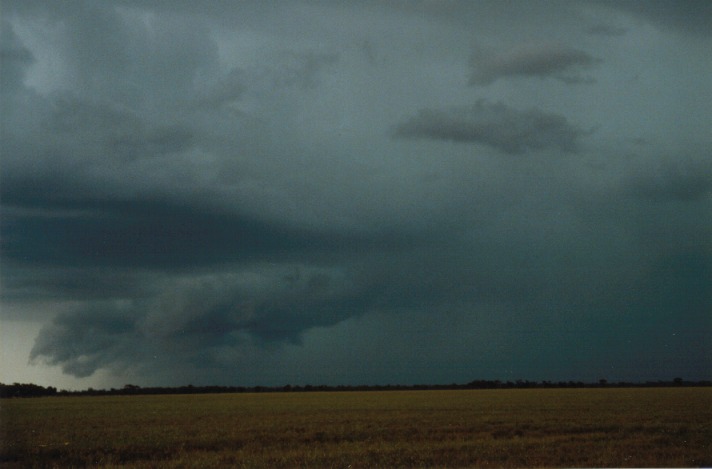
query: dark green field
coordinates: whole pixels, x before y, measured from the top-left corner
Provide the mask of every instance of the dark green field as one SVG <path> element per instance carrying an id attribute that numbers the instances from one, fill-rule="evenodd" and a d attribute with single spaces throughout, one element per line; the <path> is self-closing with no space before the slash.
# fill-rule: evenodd
<path id="1" fill-rule="evenodd" d="M 2 452 L 0 458 L 3 467 L 273 467 L 410 467 L 659 466 L 712 466 L 712 388 L 644 388 L 640 389 L 540 389 L 436 391 L 340 392 L 149 396 L 59 397 L 28 399 L 5 399 L 0 402 Z"/>

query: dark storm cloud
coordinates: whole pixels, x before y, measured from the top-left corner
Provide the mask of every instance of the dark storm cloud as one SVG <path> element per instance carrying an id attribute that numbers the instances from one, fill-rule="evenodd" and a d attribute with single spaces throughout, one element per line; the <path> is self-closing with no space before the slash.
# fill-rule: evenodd
<path id="1" fill-rule="evenodd" d="M 540 78 L 551 77 L 569 84 L 586 83 L 594 83 L 593 78 L 582 73 L 601 63 L 601 60 L 592 56 L 587 52 L 555 43 L 535 43 L 522 45 L 501 53 L 477 47 L 471 58 L 472 73 L 468 82 L 472 85 L 488 85 L 502 78 L 521 77 L 535 77 Z"/>
<path id="2" fill-rule="evenodd" d="M 370 248 L 386 247 L 409 242 L 407 236 L 385 233 L 363 236 L 341 232 L 315 231 L 228 212 L 215 212 L 200 207 L 178 206 L 147 200 L 139 200 L 132 202 L 92 200 L 84 198 L 80 207 L 70 201 L 65 203 L 78 212 L 63 215 L 61 210 L 52 215 L 19 210 L 6 213 L 3 220 L 3 255 L 9 260 L 28 262 L 50 266 L 99 267 L 106 266 L 148 268 L 181 268 L 223 264 L 241 261 L 290 261 L 306 257 L 316 260 L 321 256 L 348 255 Z M 4 196 L 8 205 L 15 201 L 15 193 Z"/>
<path id="3" fill-rule="evenodd" d="M 654 46 L 641 51 L 639 22 L 630 21 L 629 9 L 574 2 L 366 2 L 357 6 L 340 2 L 129 2 L 9 2 L 2 30 L 2 238 L 2 298 L 17 323 L 25 313 L 45 322 L 30 354 L 34 363 L 49 363 L 78 378 L 116 373 L 120 384 L 250 384 L 462 381 L 472 379 L 659 379 L 708 377 L 711 357 L 703 346 L 712 332 L 709 321 L 712 223 L 707 137 L 700 134 L 709 112 L 700 102 L 708 87 L 703 77 L 681 71 L 675 60 L 688 56 L 702 72 L 708 59 L 696 49 L 700 38 L 643 30 Z M 478 51 L 467 66 L 470 44 L 502 44 L 502 49 Z M 527 158 L 501 158 L 498 153 L 527 154 Z M 622 85 L 638 73 L 643 78 L 634 86 Z M 634 137 L 645 138 L 646 145 L 629 146 Z"/>
<path id="4" fill-rule="evenodd" d="M 364 311 L 354 285 L 338 271 L 321 268 L 305 268 L 295 264 L 287 269 L 266 265 L 231 273 L 197 275 L 167 280 L 153 297 L 128 301 L 96 301 L 91 307 L 60 315 L 42 330 L 32 351 L 31 359 L 62 366 L 64 372 L 79 377 L 89 376 L 100 368 L 120 369 L 134 366 L 138 370 L 152 367 L 150 357 L 170 355 L 169 361 L 204 367 L 215 367 L 221 349 L 228 347 L 237 350 L 255 345 L 265 346 L 272 342 L 298 341 L 303 332 L 314 327 L 327 327 Z"/>
<path id="5" fill-rule="evenodd" d="M 30 357 L 33 361 L 42 356 L 47 364 L 61 366 L 64 373 L 79 377 L 91 376 L 99 367 L 115 364 L 117 357 L 121 357 L 119 363 L 141 356 L 141 350 L 134 347 L 142 345 L 133 340 L 134 336 L 131 311 L 121 305 L 97 303 L 96 307 L 101 308 L 100 312 L 94 311 L 78 311 L 71 314 L 58 316 L 50 326 L 46 327 L 37 338 Z"/>
<path id="6" fill-rule="evenodd" d="M 709 316 L 709 312 L 712 308 L 712 255 L 708 253 L 687 251 L 664 257 L 654 265 L 645 280 L 645 290 L 649 295 L 646 299 L 644 305 L 656 310 L 681 311 L 691 322 L 682 326 L 688 328 L 697 324 L 704 327 L 712 325 L 712 320 Z"/>
<path id="7" fill-rule="evenodd" d="M 117 299 L 132 297 L 142 297 L 148 295 L 153 278 L 149 271 L 137 272 L 129 268 L 105 267 L 91 267 L 85 266 L 75 267 L 63 265 L 57 266 L 49 266 L 45 265 L 41 267 L 14 262 L 5 257 L 5 268 L 0 274 L 3 287 L 3 298 L 10 301 L 21 301 L 28 298 L 39 300 L 74 301 Z"/>
<path id="8" fill-rule="evenodd" d="M 443 109 L 422 109 L 413 117 L 394 128 L 394 136 L 404 138 L 423 138 L 468 143 L 477 143 L 490 146 L 506 153 L 517 154 L 551 148 L 572 152 L 577 151 L 578 139 L 585 133 L 569 123 L 564 116 L 535 109 L 520 111 L 501 103 L 492 103 L 480 100 L 470 107 L 458 107 Z"/>

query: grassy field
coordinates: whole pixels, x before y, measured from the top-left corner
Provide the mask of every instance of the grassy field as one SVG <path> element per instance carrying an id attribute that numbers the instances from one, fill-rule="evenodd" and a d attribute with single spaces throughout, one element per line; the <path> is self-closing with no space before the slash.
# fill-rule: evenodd
<path id="1" fill-rule="evenodd" d="M 58 397 L 27 399 L 7 399 L 0 401 L 0 464 L 4 467 L 251 467 L 413 467 L 658 466 L 712 466 L 712 388 L 643 388 L 639 389 L 564 389 L 303 393 L 87 397 Z"/>

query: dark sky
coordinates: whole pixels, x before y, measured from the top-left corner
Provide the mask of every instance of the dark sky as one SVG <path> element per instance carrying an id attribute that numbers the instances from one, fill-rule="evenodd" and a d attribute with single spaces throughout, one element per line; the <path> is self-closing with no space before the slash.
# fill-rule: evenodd
<path id="1" fill-rule="evenodd" d="M 274 1 L 18 1 L 3 1 L 1 45 L 2 170 L 0 174 L 2 252 L 1 379 L 73 388 L 143 385 L 219 384 L 228 385 L 446 383 L 480 379 L 587 380 L 712 379 L 712 57 L 712 3 L 705 1 Z"/>

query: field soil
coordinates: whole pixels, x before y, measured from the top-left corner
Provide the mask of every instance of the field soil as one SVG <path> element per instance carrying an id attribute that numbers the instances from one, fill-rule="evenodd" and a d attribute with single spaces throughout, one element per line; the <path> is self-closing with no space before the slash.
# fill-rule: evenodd
<path id="1" fill-rule="evenodd" d="M 227 467 L 265 468 L 330 467 L 340 468 L 405 467 L 674 467 L 712 466 L 712 388 L 606 388 L 598 389 L 531 389 L 432 391 L 338 392 L 142 396 L 64 397 L 0 400 L 0 465 L 5 468 L 28 467 L 222 468 Z"/>

